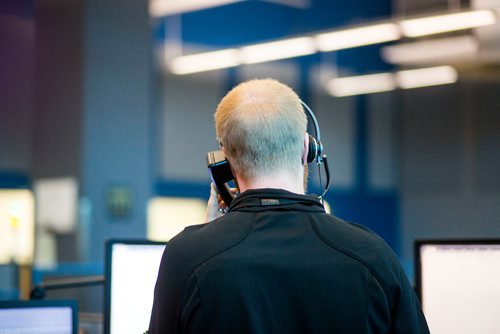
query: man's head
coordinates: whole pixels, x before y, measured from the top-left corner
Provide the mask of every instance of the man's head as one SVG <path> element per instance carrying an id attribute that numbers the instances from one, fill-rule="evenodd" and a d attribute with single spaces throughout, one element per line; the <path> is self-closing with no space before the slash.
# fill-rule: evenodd
<path id="1" fill-rule="evenodd" d="M 248 180 L 253 180 L 260 177 L 286 172 L 295 175 L 300 172 L 303 165 L 304 141 L 307 125 L 307 119 L 297 94 L 289 87 L 275 80 L 269 79 L 247 81 L 239 85 L 230 91 L 221 101 L 218 106 L 215 114 L 216 134 L 233 169 L 238 175 Z"/>

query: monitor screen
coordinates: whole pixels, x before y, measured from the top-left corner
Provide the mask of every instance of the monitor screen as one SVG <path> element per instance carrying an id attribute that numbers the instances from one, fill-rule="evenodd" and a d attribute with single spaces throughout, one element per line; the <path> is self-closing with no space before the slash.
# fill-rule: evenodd
<path id="1" fill-rule="evenodd" d="M 416 286 L 424 313 L 427 319 L 432 334 L 451 333 L 457 334 L 466 333 L 500 333 L 500 240 L 449 240 L 447 241 L 419 241 L 415 243 Z"/>
<path id="2" fill-rule="evenodd" d="M 148 329 L 153 301 L 155 284 L 161 259 L 166 243 L 143 240 L 109 240 L 106 245 L 106 290 L 105 313 L 105 333 L 112 334 L 143 333 Z"/>
<path id="3" fill-rule="evenodd" d="M 67 301 L 53 300 L 51 301 L 0 301 L 0 333 L 32 334 L 37 333 L 66 334 L 77 334 L 78 325 L 77 320 L 77 301 Z"/>

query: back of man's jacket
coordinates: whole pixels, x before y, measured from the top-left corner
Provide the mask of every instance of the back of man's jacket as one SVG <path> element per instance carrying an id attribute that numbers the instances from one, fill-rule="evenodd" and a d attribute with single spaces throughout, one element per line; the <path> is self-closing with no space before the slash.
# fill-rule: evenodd
<path id="1" fill-rule="evenodd" d="M 234 201 L 228 214 L 214 222 L 189 228 L 171 241 L 163 258 L 155 291 L 155 297 L 149 333 L 429 333 L 426 322 L 412 288 L 392 251 L 379 237 L 364 228 L 344 222 L 324 212 L 320 202 L 311 197 L 293 194 L 284 190 L 249 190 Z"/>

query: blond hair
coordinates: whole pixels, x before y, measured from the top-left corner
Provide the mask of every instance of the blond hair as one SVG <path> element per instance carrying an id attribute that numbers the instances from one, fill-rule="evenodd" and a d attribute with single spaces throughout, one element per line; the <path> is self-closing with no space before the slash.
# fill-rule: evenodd
<path id="1" fill-rule="evenodd" d="M 250 180 L 260 176 L 269 175 L 276 172 L 287 171 L 293 173 L 299 172 L 302 162 L 302 155 L 304 148 L 304 136 L 307 125 L 307 119 L 297 94 L 289 87 L 273 79 L 260 79 L 245 82 L 235 87 L 221 100 L 214 115 L 217 138 L 221 144 L 232 167 L 241 176 Z"/>

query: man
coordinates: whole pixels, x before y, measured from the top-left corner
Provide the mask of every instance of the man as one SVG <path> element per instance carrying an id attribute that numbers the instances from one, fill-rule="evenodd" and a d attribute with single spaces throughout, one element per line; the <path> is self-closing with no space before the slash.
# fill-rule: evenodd
<path id="1" fill-rule="evenodd" d="M 288 87 L 272 79 L 248 81 L 231 90 L 221 101 L 215 114 L 217 138 L 236 178 L 240 194 L 231 204 L 226 214 L 206 224 L 189 227 L 170 241 L 163 256 L 156 285 L 149 333 L 428 333 L 428 328 L 416 297 L 396 257 L 387 245 L 373 233 L 360 226 L 348 223 L 326 213 L 321 203 L 316 197 L 304 195 L 304 181 L 308 149 L 307 120 L 297 95 Z M 213 190 L 207 211 L 207 222 L 214 218 L 221 204 Z"/>

